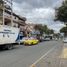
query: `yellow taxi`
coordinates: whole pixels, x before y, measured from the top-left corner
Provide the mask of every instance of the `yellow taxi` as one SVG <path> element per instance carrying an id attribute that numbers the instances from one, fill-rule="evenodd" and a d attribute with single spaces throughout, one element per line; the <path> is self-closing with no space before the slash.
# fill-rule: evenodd
<path id="1" fill-rule="evenodd" d="M 24 45 L 33 45 L 38 44 L 39 41 L 35 38 L 31 37 L 25 40 L 24 41 Z"/>

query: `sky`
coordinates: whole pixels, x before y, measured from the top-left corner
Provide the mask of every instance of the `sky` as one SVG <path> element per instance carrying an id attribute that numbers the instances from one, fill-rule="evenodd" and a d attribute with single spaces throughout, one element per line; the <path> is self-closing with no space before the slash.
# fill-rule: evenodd
<path id="1" fill-rule="evenodd" d="M 27 21 L 25 22 L 30 23 L 38 23 L 47 25 L 48 27 L 54 30 L 56 31 L 54 32 L 59 32 L 60 28 L 61 28 L 65 25 L 60 23 L 62 22 L 56 21 L 58 22 L 53 21 L 55 17 L 55 7 L 58 7 L 62 5 L 62 1 L 64 0 L 12 0 L 14 1 L 13 4 L 13 9 L 15 13 L 23 17 L 26 17 L 27 19 Z"/>

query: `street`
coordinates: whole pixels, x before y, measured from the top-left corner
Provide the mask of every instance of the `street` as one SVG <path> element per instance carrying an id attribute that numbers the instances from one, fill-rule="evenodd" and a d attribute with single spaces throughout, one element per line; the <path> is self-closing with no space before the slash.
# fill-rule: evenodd
<path id="1" fill-rule="evenodd" d="M 67 0 L 0 0 L 0 67 L 67 67 Z"/>
<path id="2" fill-rule="evenodd" d="M 61 41 L 44 41 L 46 42 L 42 42 L 37 45 L 31 46 L 22 46 L 24 45 L 16 46 L 14 49 L 10 50 L 6 50 L 2 51 L 1 49 L 0 53 L 0 67 L 30 67 L 30 65 L 37 61 L 37 60 L 51 49 L 55 46 L 57 46 L 63 44 Z"/>

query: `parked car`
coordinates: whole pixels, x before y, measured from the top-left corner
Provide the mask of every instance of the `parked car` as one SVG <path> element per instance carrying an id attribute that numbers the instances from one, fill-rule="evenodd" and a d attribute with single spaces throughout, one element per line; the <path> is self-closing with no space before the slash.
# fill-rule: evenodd
<path id="1" fill-rule="evenodd" d="M 55 41 L 59 40 L 57 39 L 59 38 L 55 38 Z"/>
<path id="2" fill-rule="evenodd" d="M 22 43 L 23 44 L 25 40 L 28 40 L 28 37 L 23 37 L 21 41 L 20 39 L 20 43 Z"/>
<path id="3" fill-rule="evenodd" d="M 47 41 L 50 41 L 50 38 L 46 38 L 43 40 Z"/>
<path id="4" fill-rule="evenodd" d="M 46 41 L 50 41 L 51 40 L 50 36 L 45 36 L 44 39 Z"/>
<path id="5" fill-rule="evenodd" d="M 64 41 L 62 42 L 67 43 L 67 37 L 62 40 Z"/>
<path id="6" fill-rule="evenodd" d="M 42 36 L 38 36 L 36 37 L 39 41 L 40 42 L 44 41 L 44 37 Z"/>
<path id="7" fill-rule="evenodd" d="M 25 45 L 33 45 L 38 44 L 39 41 L 35 38 L 31 37 L 29 38 L 24 40 L 23 43 Z"/>

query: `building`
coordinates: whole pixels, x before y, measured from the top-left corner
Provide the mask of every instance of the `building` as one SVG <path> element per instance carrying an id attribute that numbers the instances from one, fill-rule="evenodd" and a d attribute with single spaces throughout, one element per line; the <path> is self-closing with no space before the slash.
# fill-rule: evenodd
<path id="1" fill-rule="evenodd" d="M 4 25 L 12 26 L 15 27 L 20 28 L 21 33 L 22 32 L 25 31 L 24 28 L 26 24 L 25 21 L 26 23 L 26 18 L 24 17 L 22 17 L 14 13 L 11 15 L 11 11 L 7 10 L 5 10 L 4 15 Z M 3 25 L 3 11 L 0 7 L 0 25 Z M 12 18 L 12 23 L 11 21 Z"/>
<path id="2" fill-rule="evenodd" d="M 11 12 L 7 10 L 5 10 L 4 17 L 5 19 L 4 24 L 9 26 L 13 25 L 11 26 L 20 28 L 21 31 L 25 30 L 23 29 L 26 24 L 26 22 L 25 24 L 26 18 L 25 17 L 21 17 L 18 15 L 14 13 L 13 14 L 12 19 L 11 16 Z M 11 23 L 11 18 L 13 21 L 13 23 Z"/>
<path id="3" fill-rule="evenodd" d="M 5 26 L 6 25 L 15 27 L 20 28 L 20 31 L 24 31 L 24 28 L 26 24 L 25 21 L 26 23 L 26 18 L 24 17 L 22 17 L 10 11 L 13 9 L 10 9 L 5 6 L 5 9 L 1 3 L 0 5 L 0 25 L 3 25 L 3 22 Z M 4 9 L 4 14 L 3 11 L 3 7 Z M 2 21 L 4 20 L 4 22 Z M 3 18 L 4 16 L 4 19 Z"/>
<path id="4" fill-rule="evenodd" d="M 29 34 L 34 31 L 34 24 L 32 24 L 28 23 L 28 25 L 27 23 L 25 27 L 26 33 L 27 34 Z"/>
<path id="5" fill-rule="evenodd" d="M 25 29 L 27 36 L 31 35 L 32 36 L 37 36 L 35 35 L 40 34 L 40 31 L 36 30 L 35 27 L 36 24 L 28 23 L 27 25 L 26 23 Z"/>

